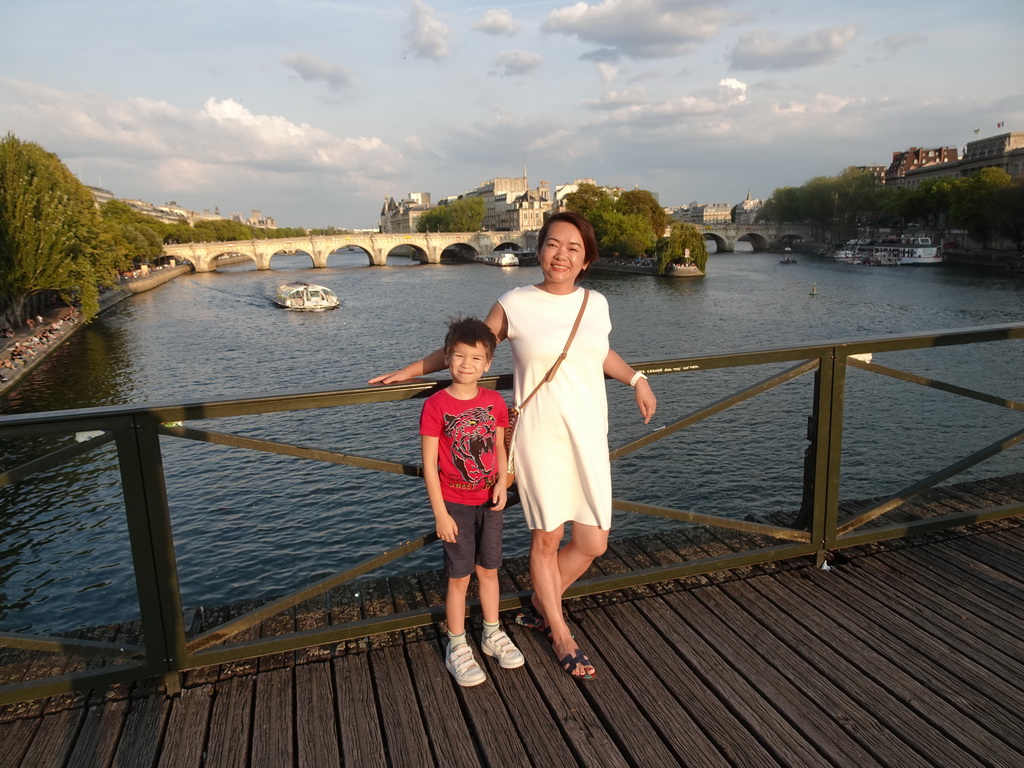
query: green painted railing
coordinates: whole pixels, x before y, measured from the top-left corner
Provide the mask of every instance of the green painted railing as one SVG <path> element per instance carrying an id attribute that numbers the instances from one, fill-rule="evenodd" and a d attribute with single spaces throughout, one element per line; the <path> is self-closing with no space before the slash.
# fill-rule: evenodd
<path id="1" fill-rule="evenodd" d="M 61 448 L 0 473 L 0 488 L 86 455 L 111 441 L 116 448 L 126 520 L 137 589 L 144 644 L 128 646 L 70 637 L 0 632 L 0 704 L 164 675 L 169 693 L 177 690 L 182 671 L 429 624 L 444 615 L 442 606 L 232 643 L 230 637 L 437 540 L 433 533 L 405 543 L 358 566 L 266 604 L 190 638 L 184 623 L 160 436 L 204 442 L 403 475 L 422 475 L 419 465 L 189 427 L 186 423 L 310 409 L 347 407 L 425 397 L 439 385 L 434 381 L 420 380 L 401 384 L 178 404 L 111 407 L 0 417 L 0 440 L 95 432 L 93 438 Z M 1024 441 L 1024 427 L 895 493 L 850 518 L 840 521 L 840 474 L 846 377 L 850 367 L 1021 413 L 1024 403 L 868 362 L 873 354 L 1024 339 L 1024 323 L 926 334 L 914 334 L 638 363 L 633 365 L 653 376 L 686 376 L 688 372 L 767 365 L 788 367 L 612 451 L 614 461 L 724 412 L 799 377 L 814 374 L 802 508 L 794 526 L 781 526 L 616 498 L 616 509 L 752 534 L 752 540 L 772 542 L 742 551 L 587 580 L 574 585 L 567 596 L 577 596 L 758 563 L 810 556 L 822 562 L 829 550 L 1024 513 L 1022 504 L 959 512 L 886 525 L 881 518 L 909 499 L 975 465 Z M 102 660 L 77 671 L 35 676 L 30 662 L 33 652 Z M 502 609 L 520 606 L 526 592 L 503 594 Z M 485 378 L 485 385 L 509 390 L 511 375 Z"/>

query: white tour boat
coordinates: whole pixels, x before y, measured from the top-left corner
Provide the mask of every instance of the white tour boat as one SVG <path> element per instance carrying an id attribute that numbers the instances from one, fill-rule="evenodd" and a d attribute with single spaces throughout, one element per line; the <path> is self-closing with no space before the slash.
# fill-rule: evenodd
<path id="1" fill-rule="evenodd" d="M 323 286 L 301 282 L 294 282 L 280 285 L 277 289 L 274 298 L 275 303 L 285 308 L 294 310 L 315 311 L 335 308 L 339 306 L 340 301 L 333 291 Z"/>
<path id="2" fill-rule="evenodd" d="M 493 266 L 508 267 L 520 265 L 518 257 L 515 253 L 511 252 L 491 252 L 493 253 L 481 254 L 476 257 L 476 261 Z"/>
<path id="3" fill-rule="evenodd" d="M 933 244 L 929 236 L 904 237 L 899 244 L 881 244 L 874 247 L 873 256 L 876 261 L 883 264 L 916 265 L 933 265 L 942 263 L 941 248 Z"/>

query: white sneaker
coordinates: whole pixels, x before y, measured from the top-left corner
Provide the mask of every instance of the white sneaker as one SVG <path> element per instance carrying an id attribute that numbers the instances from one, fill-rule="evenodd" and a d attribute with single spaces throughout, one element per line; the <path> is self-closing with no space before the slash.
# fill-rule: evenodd
<path id="1" fill-rule="evenodd" d="M 481 646 L 484 653 L 489 656 L 497 658 L 500 666 L 505 669 L 520 668 L 525 662 L 525 658 L 504 631 L 498 629 L 481 638 Z"/>
<path id="2" fill-rule="evenodd" d="M 469 687 L 477 685 L 485 681 L 486 675 L 474 658 L 472 650 L 467 642 L 456 646 L 449 645 L 446 653 L 445 666 L 460 686 Z"/>

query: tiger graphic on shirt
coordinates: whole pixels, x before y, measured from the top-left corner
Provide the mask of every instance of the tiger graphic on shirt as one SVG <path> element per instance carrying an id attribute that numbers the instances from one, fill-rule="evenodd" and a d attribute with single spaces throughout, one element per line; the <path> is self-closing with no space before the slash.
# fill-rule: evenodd
<path id="1" fill-rule="evenodd" d="M 459 414 L 444 414 L 444 434 L 451 439 L 451 458 L 455 467 L 470 487 L 488 486 L 493 484 L 495 443 L 494 438 L 496 421 L 492 413 L 492 406 L 471 408 Z M 486 466 L 486 460 L 490 460 L 491 466 Z"/>

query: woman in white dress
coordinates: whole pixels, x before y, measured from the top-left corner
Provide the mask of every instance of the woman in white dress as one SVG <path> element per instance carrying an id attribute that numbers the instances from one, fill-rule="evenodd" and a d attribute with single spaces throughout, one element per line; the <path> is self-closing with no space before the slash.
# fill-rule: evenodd
<path id="1" fill-rule="evenodd" d="M 562 595 L 606 549 L 612 513 L 605 375 L 634 387 L 637 405 L 646 424 L 655 413 L 656 399 L 644 375 L 632 369 L 609 345 L 610 323 L 607 300 L 591 290 L 576 337 L 555 376 L 541 387 L 522 412 L 515 439 L 517 480 L 531 537 L 530 569 L 534 590 L 531 609 L 516 616 L 519 623 L 545 633 L 562 668 L 575 677 L 589 680 L 596 675 L 593 665 L 574 640 L 562 612 Z M 538 258 L 544 276 L 541 283 L 511 290 L 497 301 L 484 320 L 500 341 L 508 339 L 513 349 L 515 404 L 521 404 L 543 378 L 563 350 L 586 293 L 576 282 L 598 255 L 593 228 L 583 215 L 564 211 L 549 218 L 539 233 Z M 369 383 L 390 383 L 443 370 L 443 349 L 397 371 L 374 379 Z M 572 523 L 571 541 L 560 548 L 566 523 Z"/>

